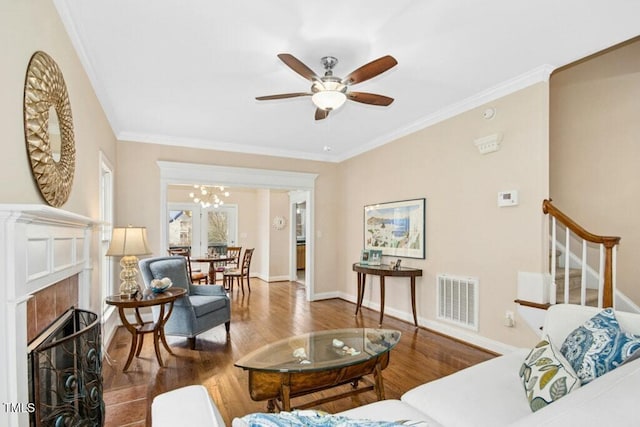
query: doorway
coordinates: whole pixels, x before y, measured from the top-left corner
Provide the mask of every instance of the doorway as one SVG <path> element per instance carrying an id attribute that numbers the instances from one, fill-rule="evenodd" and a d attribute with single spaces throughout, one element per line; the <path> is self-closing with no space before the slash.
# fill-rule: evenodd
<path id="1" fill-rule="evenodd" d="M 289 192 L 291 226 L 290 243 L 291 252 L 290 253 L 290 280 L 306 286 L 307 280 L 306 256 L 307 248 L 307 237 L 310 233 L 308 228 L 307 209 L 307 193 L 298 191 Z"/>
<path id="2" fill-rule="evenodd" d="M 220 166 L 175 162 L 157 161 L 160 171 L 160 203 L 161 223 L 166 223 L 169 216 L 168 197 L 167 193 L 170 184 L 191 184 L 195 182 L 205 185 L 218 185 L 264 189 L 287 190 L 301 195 L 306 203 L 305 220 L 306 227 L 305 240 L 305 267 L 304 271 L 306 295 L 308 301 L 314 301 L 314 264 L 313 260 L 314 244 L 314 238 L 313 233 L 307 230 L 313 230 L 313 205 L 316 174 L 260 169 L 228 167 Z M 168 233 L 168 227 L 161 227 L 161 242 L 163 251 L 167 251 Z"/>

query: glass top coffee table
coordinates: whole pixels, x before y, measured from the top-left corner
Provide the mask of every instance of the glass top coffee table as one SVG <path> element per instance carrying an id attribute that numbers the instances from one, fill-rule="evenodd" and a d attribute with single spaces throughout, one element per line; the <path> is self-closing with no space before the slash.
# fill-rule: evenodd
<path id="1" fill-rule="evenodd" d="M 284 339 L 261 347 L 237 361 L 234 365 L 249 371 L 249 392 L 252 399 L 256 401 L 268 400 L 268 410 L 273 412 L 276 408 L 287 411 L 291 409 L 291 398 L 351 383 L 352 390 L 300 405 L 296 408 L 305 408 L 375 389 L 378 400 L 384 399 L 384 389 L 381 371 L 388 366 L 390 350 L 398 343 L 401 335 L 400 331 L 385 329 L 354 328 L 348 329 L 328 330 L 313 332 Z M 370 374 L 374 377 L 372 383 L 364 377 Z M 364 387 L 359 387 L 360 382 L 364 383 Z"/>

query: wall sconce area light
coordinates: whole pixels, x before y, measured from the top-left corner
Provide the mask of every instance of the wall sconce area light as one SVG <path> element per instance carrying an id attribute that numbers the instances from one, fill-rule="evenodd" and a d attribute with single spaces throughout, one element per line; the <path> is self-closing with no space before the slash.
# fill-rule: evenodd
<path id="1" fill-rule="evenodd" d="M 147 233 L 145 227 L 137 227 L 129 226 L 127 227 L 117 227 L 113 229 L 112 238 L 106 256 L 121 256 L 120 266 L 123 267 L 119 277 L 122 281 L 120 287 L 120 295 L 124 298 L 130 298 L 140 291 L 137 282 L 138 268 L 137 270 L 138 260 L 137 256 L 152 254 L 147 243 Z"/>

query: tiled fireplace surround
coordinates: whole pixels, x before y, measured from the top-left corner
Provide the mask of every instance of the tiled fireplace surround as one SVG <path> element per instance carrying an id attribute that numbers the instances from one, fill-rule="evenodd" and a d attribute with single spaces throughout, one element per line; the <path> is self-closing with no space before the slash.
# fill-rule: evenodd
<path id="1" fill-rule="evenodd" d="M 78 307 L 78 275 L 73 276 L 62 280 L 33 294 L 33 297 L 27 301 L 27 342 L 31 341 L 50 324 L 61 315 L 70 307 Z"/>
<path id="2" fill-rule="evenodd" d="M 91 265 L 90 254 L 92 227 L 96 224 L 92 219 L 43 205 L 0 205 L 0 273 L 2 277 L 0 284 L 0 300 L 3 304 L 0 314 L 0 342 L 4 348 L 0 353 L 0 424 L 12 427 L 25 427 L 29 425 L 28 412 L 7 411 L 5 404 L 28 403 L 27 343 L 70 306 L 90 310 L 89 297 L 91 286 Z"/>

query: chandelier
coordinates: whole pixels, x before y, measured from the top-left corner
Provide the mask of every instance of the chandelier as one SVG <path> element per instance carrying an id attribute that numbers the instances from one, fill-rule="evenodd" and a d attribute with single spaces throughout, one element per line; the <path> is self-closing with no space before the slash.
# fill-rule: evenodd
<path id="1" fill-rule="evenodd" d="M 212 207 L 217 208 L 225 204 L 224 203 L 223 197 L 226 198 L 230 196 L 229 191 L 226 191 L 224 186 L 216 186 L 194 185 L 195 190 L 189 193 L 189 196 L 194 203 L 199 203 L 204 208 Z"/>

